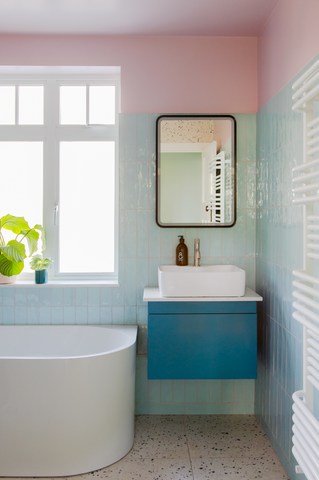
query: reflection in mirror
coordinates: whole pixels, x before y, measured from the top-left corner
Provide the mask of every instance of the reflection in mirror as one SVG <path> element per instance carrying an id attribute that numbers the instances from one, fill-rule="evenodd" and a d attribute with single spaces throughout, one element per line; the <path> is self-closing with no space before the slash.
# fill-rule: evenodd
<path id="1" fill-rule="evenodd" d="M 236 218 L 235 192 L 236 140 L 236 125 L 234 117 L 227 115 L 204 115 L 180 116 L 173 115 L 159 117 L 157 121 L 157 189 L 156 222 L 160 227 L 187 226 L 214 227 L 229 227 L 234 225 Z"/>

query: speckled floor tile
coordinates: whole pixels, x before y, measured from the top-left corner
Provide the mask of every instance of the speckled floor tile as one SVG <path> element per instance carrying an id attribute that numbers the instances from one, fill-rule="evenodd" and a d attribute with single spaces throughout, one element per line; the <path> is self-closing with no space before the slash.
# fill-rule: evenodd
<path id="1" fill-rule="evenodd" d="M 153 470 L 154 480 L 193 480 L 193 476 L 192 471 L 191 464 L 189 460 L 163 459 L 153 459 Z"/>
<path id="2" fill-rule="evenodd" d="M 219 415 L 217 416 L 198 416 L 190 417 L 186 424 L 186 434 L 191 458 L 230 457 L 248 457 L 271 456 L 274 452 L 264 432 L 254 416 L 234 415 Z"/>
<path id="3" fill-rule="evenodd" d="M 138 418 L 135 428 L 135 436 L 133 448 L 128 455 L 131 458 L 189 458 L 184 421 L 180 416 L 175 417 L 173 416 L 156 416 L 156 418 L 145 418 L 147 419 Z"/>
<path id="4" fill-rule="evenodd" d="M 148 480 L 152 479 L 154 470 L 153 463 L 151 459 L 136 459 L 124 457 L 123 459 L 116 463 L 110 466 L 86 475 L 82 475 L 79 477 L 72 477 L 72 479 L 85 480 L 103 479 L 114 480 Z"/>
<path id="5" fill-rule="evenodd" d="M 192 460 L 193 471 L 194 475 L 194 480 L 223 480 L 226 478 L 229 480 L 289 480 L 289 479 L 277 457 L 273 458 L 267 457 L 262 458 L 251 458 L 247 459 L 229 458 L 222 459 L 218 458 L 210 459 L 196 459 Z"/>

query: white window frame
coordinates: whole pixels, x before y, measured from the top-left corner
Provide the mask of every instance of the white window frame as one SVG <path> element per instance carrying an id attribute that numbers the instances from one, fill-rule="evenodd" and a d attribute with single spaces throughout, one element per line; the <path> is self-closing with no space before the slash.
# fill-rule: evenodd
<path id="1" fill-rule="evenodd" d="M 54 258 L 53 270 L 49 270 L 49 282 L 61 284 L 86 284 L 91 285 L 98 284 L 114 286 L 118 284 L 119 202 L 119 122 L 120 100 L 120 67 L 12 67 L 0 66 L 0 85 L 44 85 L 44 125 L 15 125 L 1 126 L 0 141 L 43 141 L 43 224 L 46 233 L 47 247 L 44 255 Z M 58 213 L 59 199 L 59 142 L 64 141 L 114 141 L 115 145 L 114 234 L 114 273 L 58 273 L 59 259 L 59 220 Z M 110 85 L 115 86 L 115 125 L 59 125 L 59 85 Z M 18 278 L 27 283 L 34 279 L 34 274 L 24 273 L 22 272 Z M 80 227 L 78 232 L 74 232 L 74 241 L 80 233 Z"/>

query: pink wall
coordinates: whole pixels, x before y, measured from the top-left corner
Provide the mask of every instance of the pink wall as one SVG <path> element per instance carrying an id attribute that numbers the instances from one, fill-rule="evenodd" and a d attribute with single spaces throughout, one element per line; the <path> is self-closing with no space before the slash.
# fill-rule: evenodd
<path id="1" fill-rule="evenodd" d="M 252 37 L 148 37 L 68 36 L 0 35 L 0 65 L 103 65 L 122 66 L 122 113 L 255 113 L 257 108 L 257 39 Z"/>
<path id="2" fill-rule="evenodd" d="M 310 61 L 319 53 L 319 30 L 318 26 L 319 10 L 319 0 L 280 0 L 260 33 L 258 37 L 258 110 L 268 101 L 283 87 Z"/>

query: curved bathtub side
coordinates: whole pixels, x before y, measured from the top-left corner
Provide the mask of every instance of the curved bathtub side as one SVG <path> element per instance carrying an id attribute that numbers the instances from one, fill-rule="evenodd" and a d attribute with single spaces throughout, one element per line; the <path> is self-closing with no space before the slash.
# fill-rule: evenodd
<path id="1" fill-rule="evenodd" d="M 128 453 L 132 446 L 134 436 L 135 369 L 136 344 L 111 354 L 82 358 L 43 360 L 34 359 L 26 360 L 0 360 L 0 382 L 2 389 L 0 401 L 0 476 L 35 477 L 64 476 L 81 474 L 102 468 L 115 462 Z"/>

